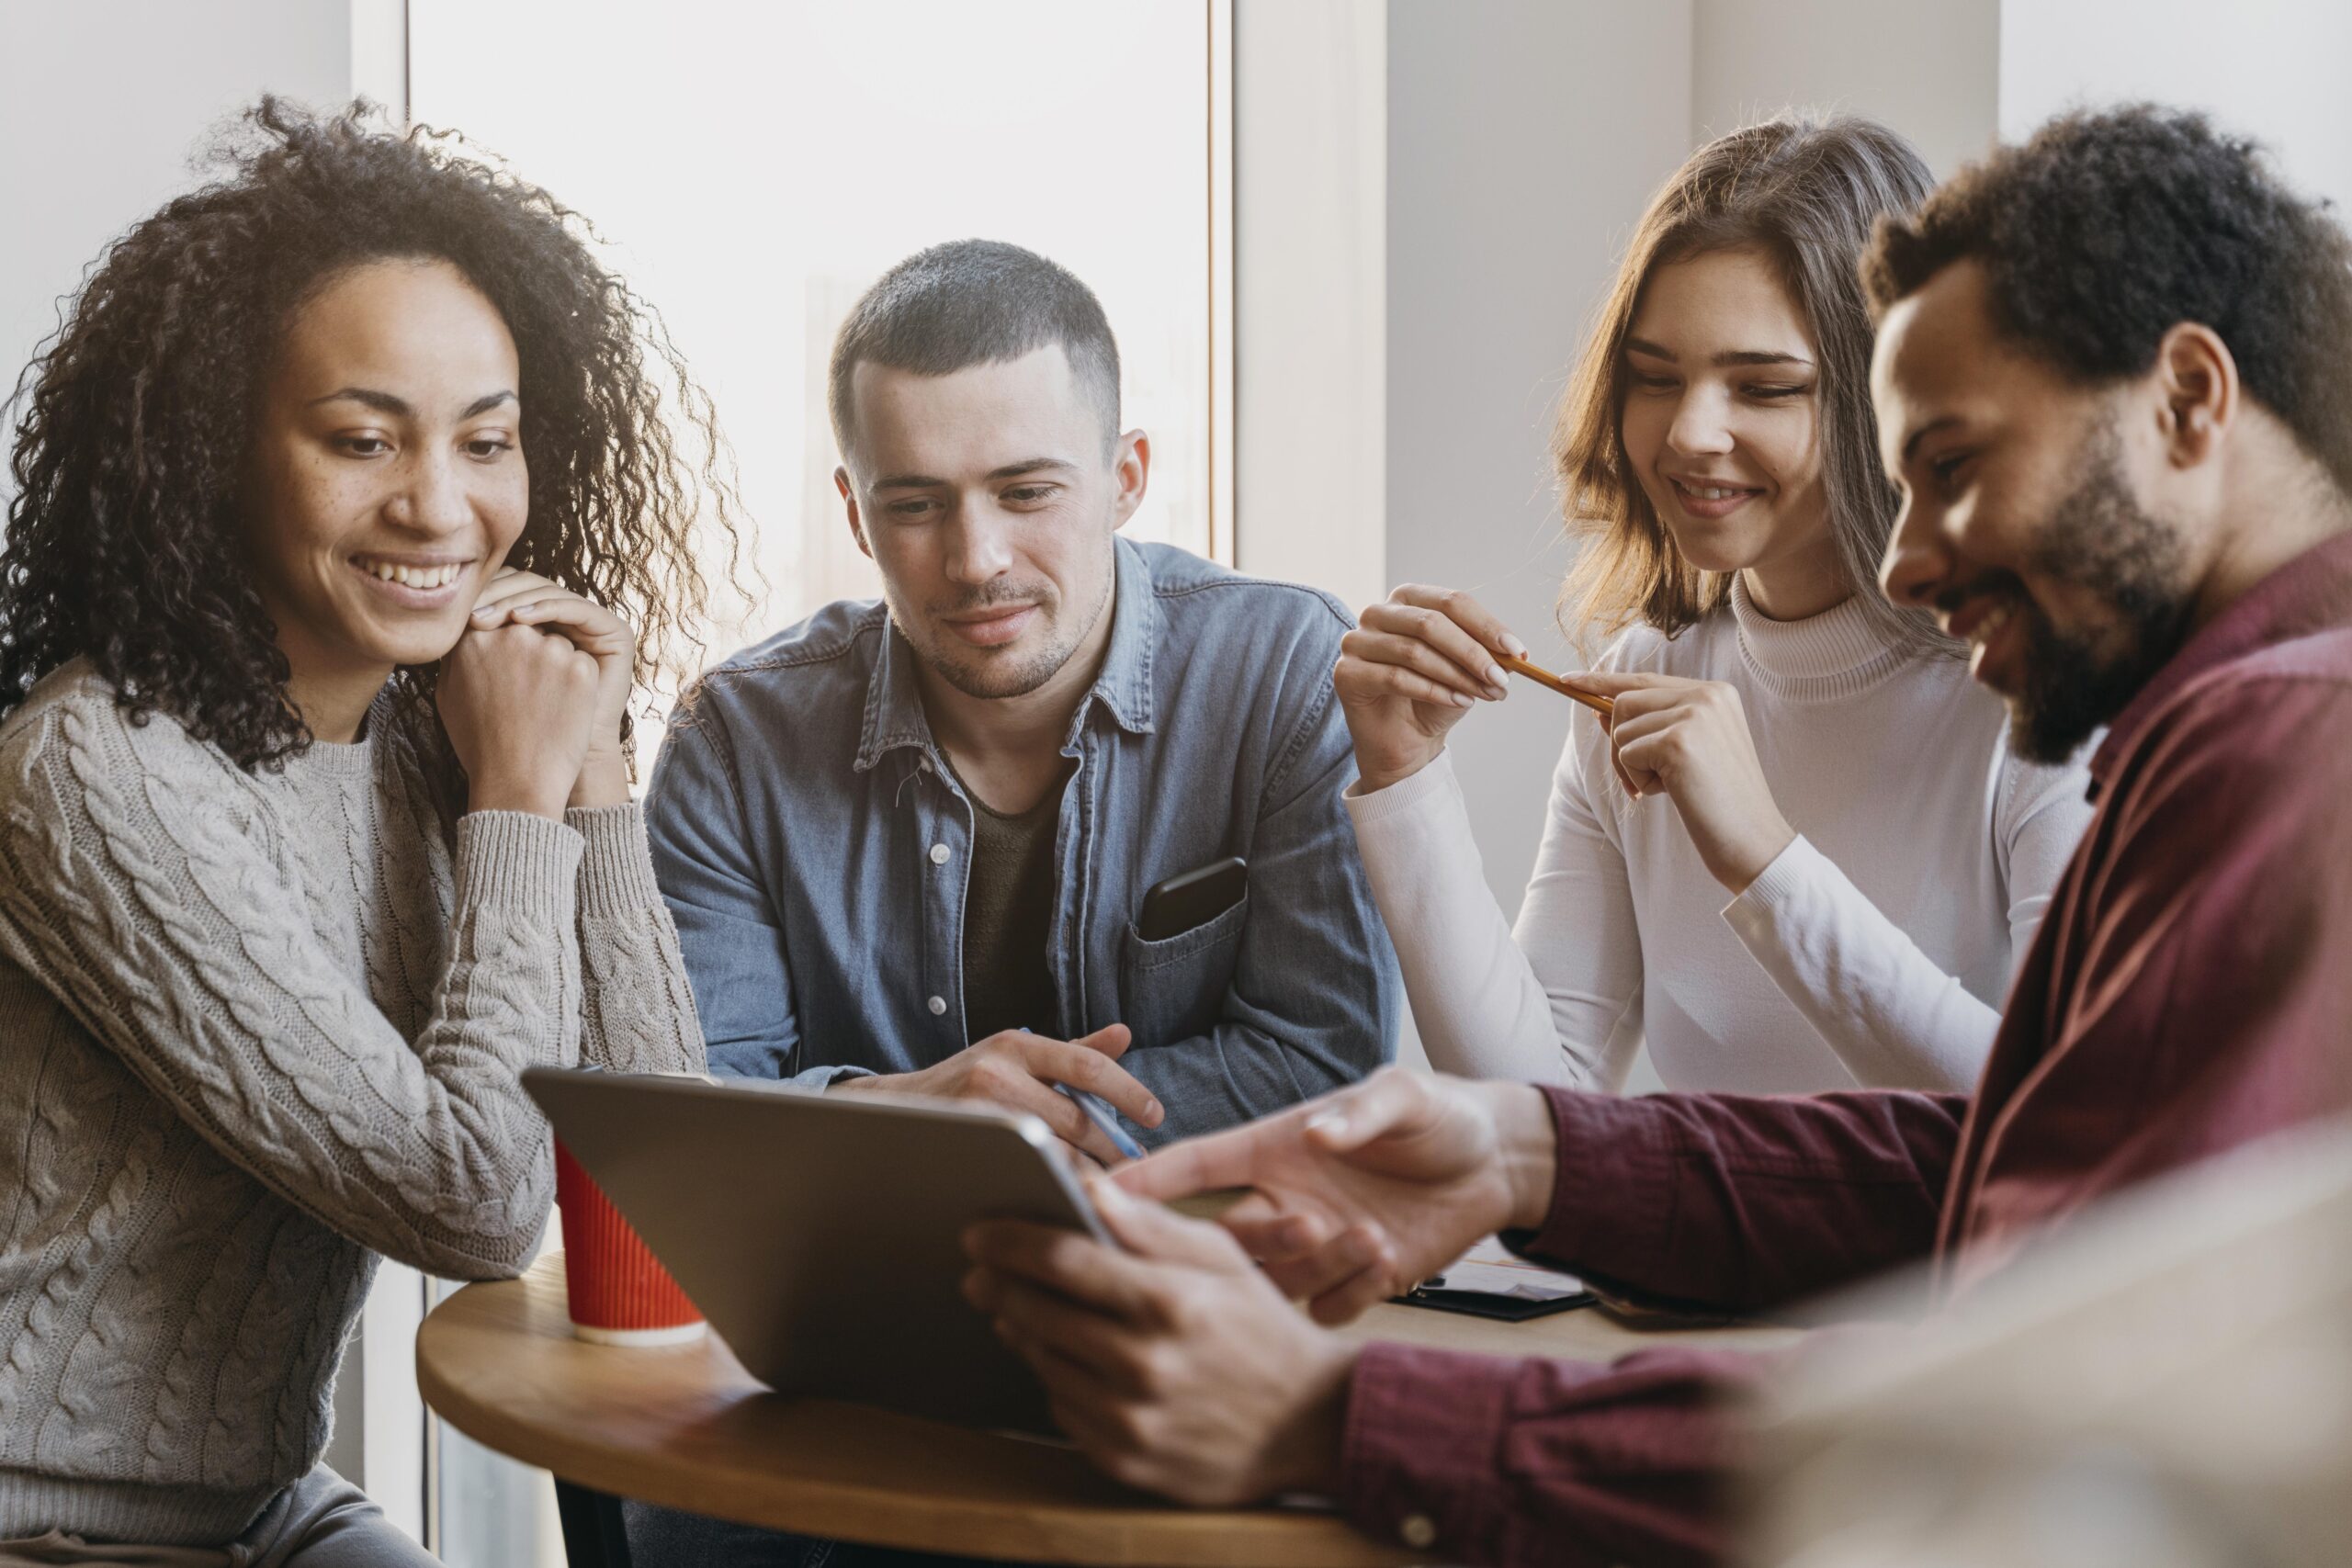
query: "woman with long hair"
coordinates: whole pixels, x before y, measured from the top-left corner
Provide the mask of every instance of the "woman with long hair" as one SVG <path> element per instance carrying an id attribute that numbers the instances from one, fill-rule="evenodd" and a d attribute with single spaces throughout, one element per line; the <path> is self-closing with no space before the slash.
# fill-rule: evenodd
<path id="1" fill-rule="evenodd" d="M 1430 1061 L 1445 1071 L 1620 1088 L 1645 1043 L 1668 1088 L 1798 1093 L 1860 1085 L 1959 1089 L 1972 1085 L 1993 1040 L 2002 997 L 2087 817 L 2082 772 L 2030 766 L 2008 754 L 2003 704 L 1968 679 L 1956 646 L 1877 592 L 1873 575 L 1899 502 L 1881 469 L 1868 383 L 1873 333 L 1856 269 L 1874 219 L 1915 206 L 1932 183 L 1916 152 L 1883 125 L 1845 118 L 1772 120 L 1708 143 L 1667 183 L 1638 226 L 1563 404 L 1554 446 L 1568 523 L 1583 545 L 1562 594 L 1562 620 L 1590 668 L 1570 680 L 1614 703 L 1611 720 L 1578 709 L 1554 780 L 1546 829 L 1517 924 L 1507 923 L 1486 885 L 1444 737 L 1468 709 L 1509 692 L 1497 657 L 1526 649 L 1467 593 L 1410 585 L 1364 612 L 1334 674 L 1362 772 L 1349 803 Z"/>
<path id="2" fill-rule="evenodd" d="M 630 788 L 628 710 L 635 680 L 679 646 L 704 598 L 691 534 L 708 497 L 730 534 L 717 431 L 650 311 L 593 256 L 585 224 L 549 197 L 427 132 L 397 135 L 263 101 L 227 148 L 223 175 L 137 224 L 106 252 L 22 385 L 0 600 L 0 1560 L 93 1561 L 340 1564 L 429 1562 L 321 1461 L 336 1363 L 380 1257 L 458 1279 L 514 1274 L 536 1247 L 552 1191 L 549 1135 L 517 1079 L 533 1064 L 699 1071 L 704 1047 Z M 689 415 L 682 451 L 660 416 L 667 395 Z"/>

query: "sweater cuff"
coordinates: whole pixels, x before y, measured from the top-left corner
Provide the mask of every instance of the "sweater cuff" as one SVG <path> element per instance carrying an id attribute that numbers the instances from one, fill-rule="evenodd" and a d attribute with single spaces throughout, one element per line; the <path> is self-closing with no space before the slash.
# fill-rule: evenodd
<path id="1" fill-rule="evenodd" d="M 1364 1346 L 1353 1369 L 1343 1431 L 1340 1483 L 1340 1498 L 1350 1517 L 1366 1533 L 1443 1561 L 1498 1561 L 1507 1533 L 1509 1502 L 1499 1461 L 1518 1364 L 1510 1360 L 1386 1343 Z"/>
<path id="2" fill-rule="evenodd" d="M 459 908 L 487 904 L 511 905 L 551 914 L 560 911 L 560 924 L 568 931 L 572 918 L 573 896 L 584 842 L 579 833 L 563 823 L 528 812 L 482 811 L 467 814 L 458 820 L 455 869 Z"/>
<path id="3" fill-rule="evenodd" d="M 1801 833 L 1792 840 L 1744 890 L 1723 908 L 1721 914 L 1751 948 L 1770 930 L 1773 922 L 1791 899 L 1829 863 Z"/>
<path id="4" fill-rule="evenodd" d="M 1450 761 L 1450 750 L 1442 750 L 1434 759 L 1416 773 L 1383 789 L 1360 794 L 1361 781 L 1351 784 L 1341 796 L 1359 831 L 1420 809 L 1449 794 L 1459 795 L 1459 785 Z"/>
<path id="5" fill-rule="evenodd" d="M 1551 1209 L 1540 1231 L 1506 1233 L 1499 1238 L 1515 1251 L 1547 1261 L 1575 1275 L 1592 1274 L 1609 1280 L 1639 1279 L 1668 1243 L 1673 1198 L 1673 1157 L 1665 1123 L 1644 1100 L 1542 1086 L 1555 1119 L 1558 1143 L 1556 1183 Z"/>
<path id="6" fill-rule="evenodd" d="M 661 907 L 662 897 L 652 866 L 642 806 L 634 802 L 606 807 L 567 809 L 564 819 L 585 841 L 579 876 L 580 914 L 584 918 L 631 914 Z"/>

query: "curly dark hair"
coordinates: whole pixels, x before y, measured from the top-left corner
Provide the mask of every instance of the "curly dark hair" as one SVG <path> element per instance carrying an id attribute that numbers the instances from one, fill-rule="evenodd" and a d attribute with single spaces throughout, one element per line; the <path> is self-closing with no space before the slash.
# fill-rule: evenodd
<path id="1" fill-rule="evenodd" d="M 693 547 L 701 525 L 724 533 L 730 575 L 737 547 L 731 459 L 706 395 L 692 382 L 656 311 L 594 256 L 594 231 L 548 194 L 479 157 L 456 136 L 424 127 L 401 134 L 371 127 L 368 103 L 325 118 L 266 96 L 224 134 L 213 153 L 225 176 L 172 201 L 108 246 L 19 382 L 7 537 L 0 555 L 0 716 L 17 708 L 40 677 L 86 655 L 136 723 L 161 710 L 249 770 L 280 766 L 312 739 L 285 692 L 289 670 L 243 560 L 244 472 L 266 378 L 292 312 L 342 270 L 383 258 L 435 258 L 455 265 L 503 316 L 519 355 L 522 446 L 528 457 L 528 519 L 507 559 L 628 616 L 639 630 L 639 676 L 696 656 L 708 589 Z M 459 778 L 434 709 L 432 669 L 397 672 L 397 719 L 451 796 Z"/>
<path id="2" fill-rule="evenodd" d="M 2099 383 L 2143 375 L 2152 367 L 2164 333 L 2181 321 L 2210 326 L 2228 345 L 2247 392 L 2283 422 L 2342 489 L 2352 490 L 2352 243 L 2325 204 L 2300 197 L 2271 170 L 2256 142 L 2217 131 L 2204 116 L 2146 104 L 2056 118 L 2022 144 L 2002 149 L 1939 188 L 1913 215 L 1883 218 L 1862 264 L 1864 286 L 1879 315 L 1954 262 L 1973 258 L 1985 269 L 1995 324 L 2014 343 L 2080 382 Z"/>

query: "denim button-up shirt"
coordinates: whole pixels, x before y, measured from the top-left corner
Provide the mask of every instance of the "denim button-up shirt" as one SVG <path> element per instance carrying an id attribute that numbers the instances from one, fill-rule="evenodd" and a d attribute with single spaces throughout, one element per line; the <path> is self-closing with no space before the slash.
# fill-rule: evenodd
<path id="1" fill-rule="evenodd" d="M 1114 619 L 1102 669 L 1073 715 L 1061 753 L 1075 763 L 1059 802 L 1048 960 L 1060 1013 L 1031 1027 L 1069 1039 L 1119 1021 L 1135 1035 L 1124 1064 L 1168 1109 L 1151 1142 L 1242 1122 L 1358 1077 L 1391 1056 L 1401 1000 L 1396 964 L 1340 798 L 1356 773 L 1329 677 L 1349 617 L 1328 593 L 1245 578 L 1172 547 L 1117 540 Z M 912 651 L 878 602 L 837 604 L 711 671 L 673 718 L 647 798 L 654 865 L 673 911 L 715 1071 L 823 1085 L 851 1070 L 899 1073 L 933 1065 L 967 1046 L 962 938 L 974 810 L 933 739 L 919 694 Z M 1134 922 L 1153 884 L 1232 854 L 1250 865 L 1242 901 L 1193 930 L 1147 942 Z"/>

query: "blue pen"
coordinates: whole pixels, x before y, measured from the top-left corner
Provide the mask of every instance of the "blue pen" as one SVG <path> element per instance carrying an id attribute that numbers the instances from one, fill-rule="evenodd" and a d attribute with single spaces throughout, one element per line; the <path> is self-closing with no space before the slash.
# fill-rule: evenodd
<path id="1" fill-rule="evenodd" d="M 1145 1150 L 1121 1127 L 1115 1111 L 1099 1096 L 1064 1084 L 1055 1084 L 1055 1088 L 1076 1103 L 1104 1134 L 1125 1159 L 1140 1159 L 1145 1157 Z"/>
<path id="2" fill-rule="evenodd" d="M 1100 1096 L 1057 1082 L 1053 1087 L 1073 1101 L 1105 1135 L 1124 1158 L 1140 1160 L 1147 1152 L 1121 1126 L 1115 1111 Z M 1023 1033 L 1035 1032 L 1024 1028 Z"/>

